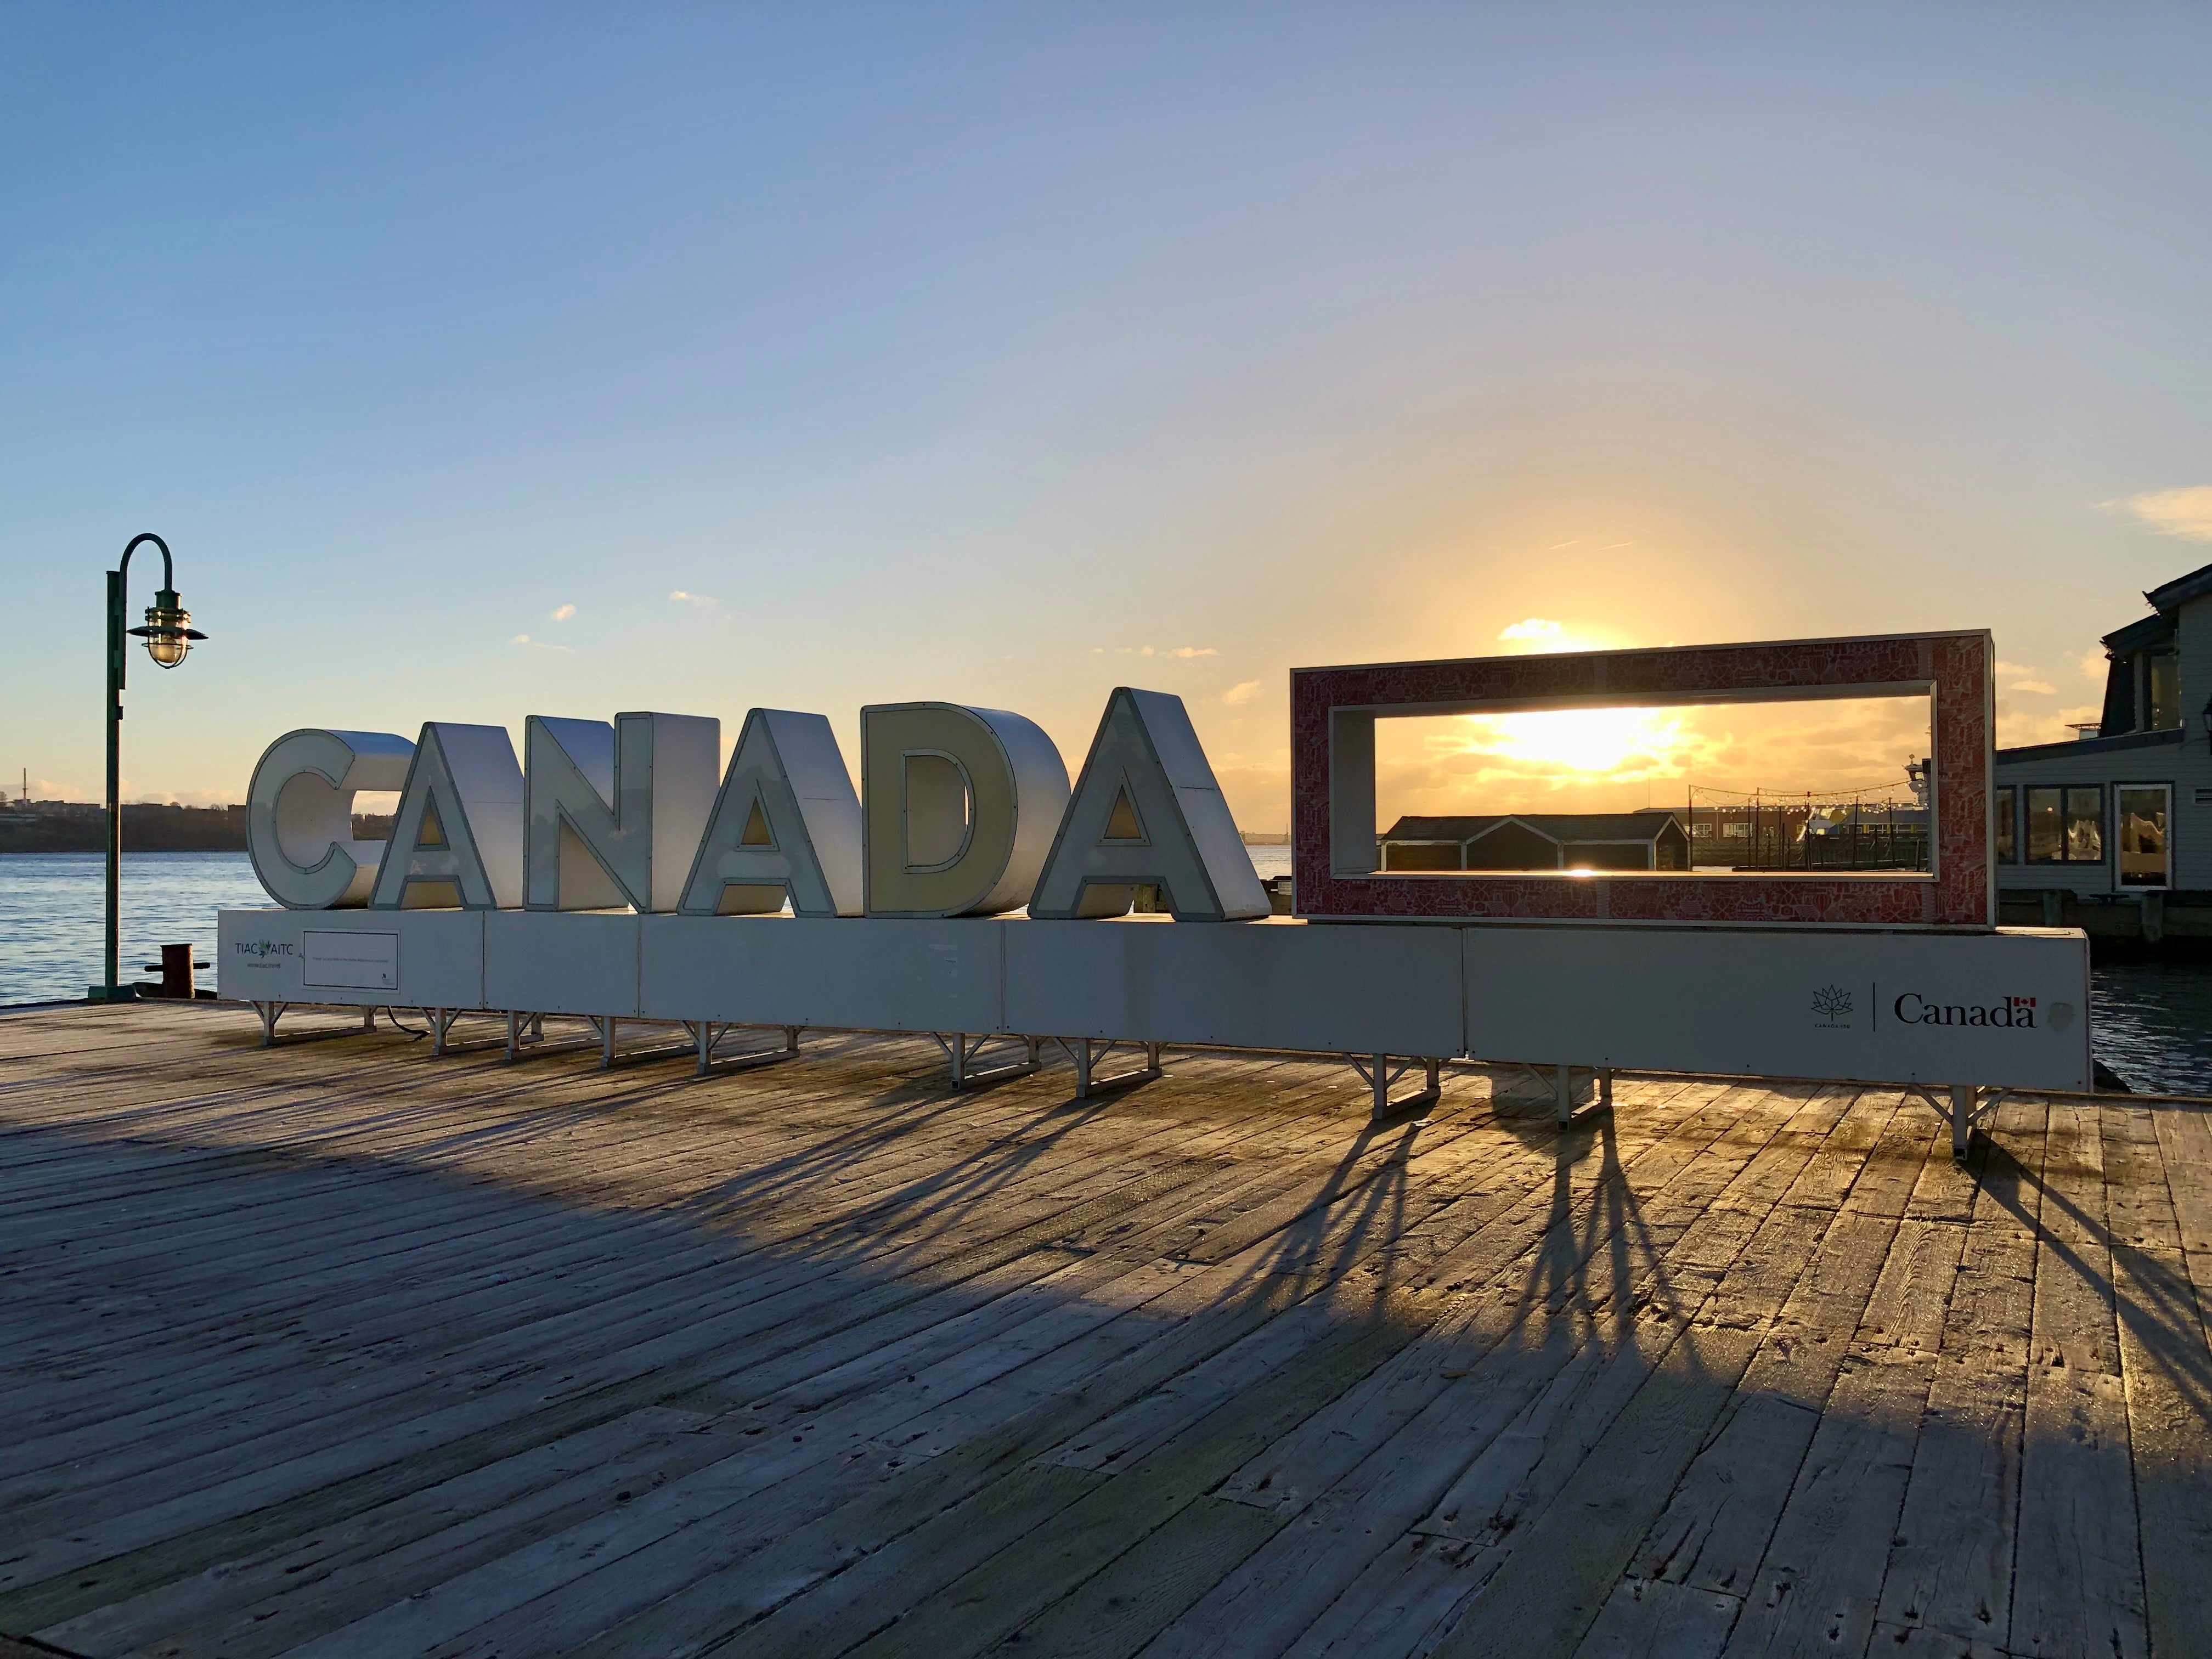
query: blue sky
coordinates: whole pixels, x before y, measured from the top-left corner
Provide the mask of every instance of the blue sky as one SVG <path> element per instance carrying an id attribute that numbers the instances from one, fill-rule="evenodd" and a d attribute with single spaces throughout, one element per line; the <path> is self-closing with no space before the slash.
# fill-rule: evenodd
<path id="1" fill-rule="evenodd" d="M 2201 8 L 717 7 L 96 7 L 15 3 L 0 11 L 0 558 L 10 603 L 0 773 L 81 799 L 99 788 L 100 571 L 136 530 L 165 533 L 208 642 L 174 675 L 135 667 L 125 769 L 131 799 L 239 799 L 254 757 L 282 730 L 665 708 L 738 720 L 754 703 L 826 712 L 852 744 L 862 702 L 937 696 L 1027 712 L 1077 761 L 1114 684 L 1182 694 L 1248 828 L 1285 822 L 1288 667 L 1516 648 L 1989 626 L 1998 635 L 2008 738 L 2052 737 L 2096 695 L 2079 654 L 2141 610 L 2138 590 L 2212 559 L 2212 15 Z"/>

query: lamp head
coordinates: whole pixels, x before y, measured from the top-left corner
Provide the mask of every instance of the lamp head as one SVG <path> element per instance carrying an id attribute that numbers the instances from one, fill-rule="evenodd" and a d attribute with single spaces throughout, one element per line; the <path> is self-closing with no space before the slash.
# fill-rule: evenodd
<path id="1" fill-rule="evenodd" d="M 149 655 L 159 667 L 173 668 L 183 661 L 192 641 L 208 637 L 203 633 L 191 628 L 190 612 L 183 608 L 176 590 L 166 588 L 157 591 L 155 604 L 145 611 L 146 625 L 128 631 L 133 635 L 145 638 Z"/>

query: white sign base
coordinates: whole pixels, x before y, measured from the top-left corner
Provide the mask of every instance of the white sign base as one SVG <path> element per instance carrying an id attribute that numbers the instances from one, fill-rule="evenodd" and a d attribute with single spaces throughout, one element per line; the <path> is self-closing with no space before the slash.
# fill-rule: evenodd
<path id="1" fill-rule="evenodd" d="M 2071 929 L 1898 933 L 1559 927 L 1305 924 L 1288 919 L 1210 924 L 948 917 L 936 921 L 631 915 L 624 912 L 295 911 L 224 911 L 219 919 L 219 994 L 249 1002 L 465 1009 L 752 1025 L 1033 1036 L 1382 1055 L 1882 1083 L 2084 1090 L 2090 1086 L 2087 940 Z"/>

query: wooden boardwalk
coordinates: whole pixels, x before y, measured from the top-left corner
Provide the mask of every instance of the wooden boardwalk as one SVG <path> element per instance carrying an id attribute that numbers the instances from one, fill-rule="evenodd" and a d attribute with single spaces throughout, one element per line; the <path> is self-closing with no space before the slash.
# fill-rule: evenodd
<path id="1" fill-rule="evenodd" d="M 926 1043 L 817 1038 L 799 1061 L 694 1083 L 683 1065 L 599 1072 L 592 1056 L 436 1059 L 390 1032 L 260 1052 L 250 1014 L 141 1006 L 0 1018 L 0 1631 L 80 1655 L 246 1656 L 1066 1656 L 2192 1655 L 2212 1653 L 2212 1127 L 2194 1107 L 2015 1099 L 1962 1170 L 1932 1111 L 1892 1091 L 1644 1078 L 1565 1133 L 1509 1074 L 1456 1073 L 1430 1117 L 1370 1130 L 1353 1074 L 1315 1062 L 1176 1054 L 1162 1081 L 1078 1103 L 1066 1067 L 955 1096 Z"/>

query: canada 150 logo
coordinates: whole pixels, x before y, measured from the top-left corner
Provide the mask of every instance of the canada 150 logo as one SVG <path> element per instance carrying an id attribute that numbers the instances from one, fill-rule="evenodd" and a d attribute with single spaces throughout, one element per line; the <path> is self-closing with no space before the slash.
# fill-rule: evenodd
<path id="1" fill-rule="evenodd" d="M 2039 1000 L 2034 997 L 2010 994 L 1990 1004 L 1939 1002 L 1915 990 L 1899 994 L 1888 1006 L 1887 1018 L 1902 1025 L 2034 1030 L 2039 1026 Z M 1811 994 L 1810 1010 L 1814 1029 L 1847 1030 L 1855 1028 L 1856 1000 L 1851 990 L 1831 983 L 1816 988 Z M 2061 1014 L 2060 1005 L 2053 1005 L 2050 1024 L 2062 1030 L 2072 1011 Z M 1878 1004 L 1874 1007 L 1874 1024 L 1878 1027 L 1882 1018 Z"/>

